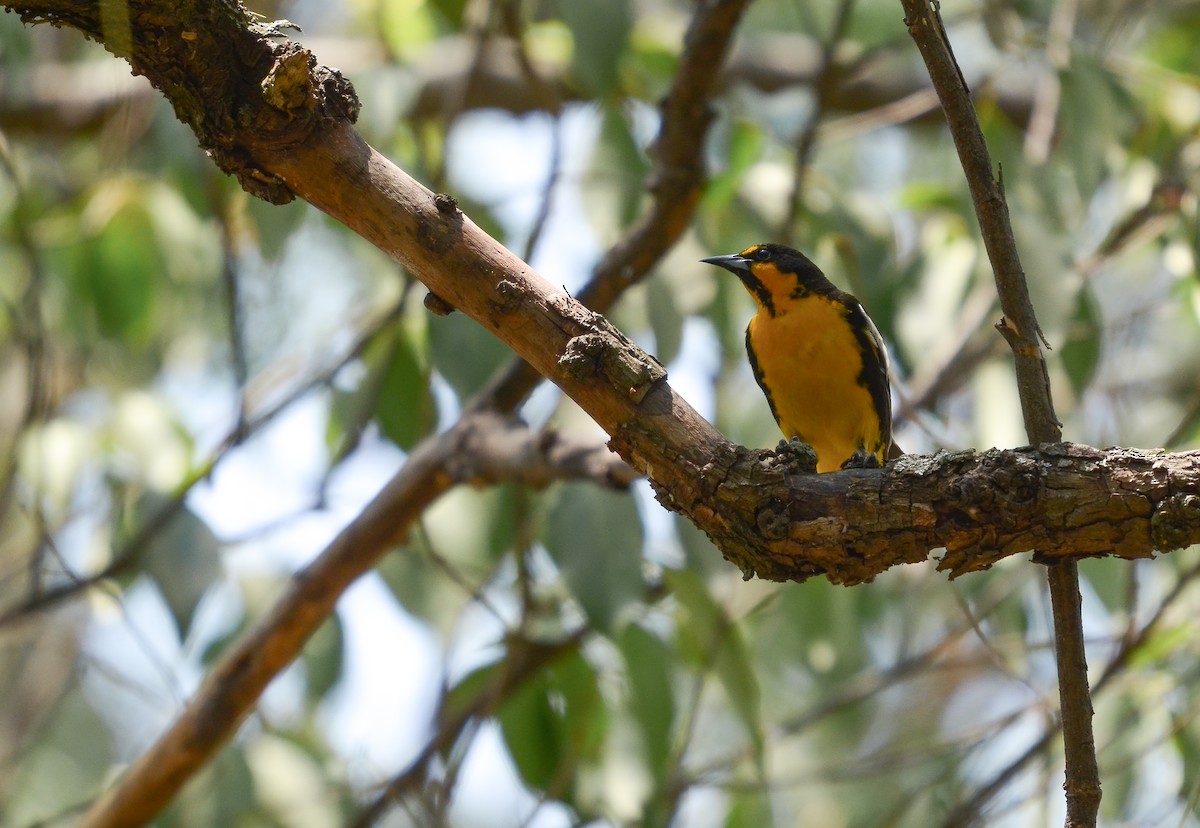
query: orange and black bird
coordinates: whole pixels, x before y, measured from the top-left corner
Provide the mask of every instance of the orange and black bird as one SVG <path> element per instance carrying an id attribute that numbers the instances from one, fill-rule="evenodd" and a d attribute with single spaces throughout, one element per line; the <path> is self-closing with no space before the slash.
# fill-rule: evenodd
<path id="1" fill-rule="evenodd" d="M 746 346 L 753 373 L 783 434 L 811 445 L 817 456 L 817 472 L 826 472 L 854 466 L 879 466 L 900 451 L 893 447 L 891 429 L 891 397 L 886 349 L 878 330 L 855 296 L 836 288 L 813 262 L 796 250 L 777 244 L 757 244 L 735 254 L 702 259 L 734 273 L 753 297 L 758 307 L 746 330 Z"/>

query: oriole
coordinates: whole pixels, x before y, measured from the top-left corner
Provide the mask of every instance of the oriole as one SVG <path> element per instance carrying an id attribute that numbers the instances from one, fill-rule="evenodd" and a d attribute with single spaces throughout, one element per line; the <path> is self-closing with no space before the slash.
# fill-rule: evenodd
<path id="1" fill-rule="evenodd" d="M 880 334 L 856 297 L 835 287 L 812 261 L 796 250 L 777 244 L 759 244 L 735 254 L 702 259 L 734 273 L 753 297 L 758 307 L 746 330 L 746 346 L 753 373 L 784 436 L 810 444 L 817 454 L 817 472 L 828 472 L 851 466 L 879 466 L 899 450 L 893 448 L 891 430 L 891 398 L 886 350 Z"/>

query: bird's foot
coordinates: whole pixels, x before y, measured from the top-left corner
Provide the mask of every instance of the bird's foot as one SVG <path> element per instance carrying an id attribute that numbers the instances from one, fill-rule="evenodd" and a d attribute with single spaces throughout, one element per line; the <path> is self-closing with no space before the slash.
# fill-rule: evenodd
<path id="1" fill-rule="evenodd" d="M 817 463 L 817 455 L 812 446 L 806 443 L 798 437 L 794 437 L 789 440 L 781 440 L 775 450 L 778 458 L 788 466 L 789 470 L 799 473 L 812 474 L 816 473 Z"/>
<path id="2" fill-rule="evenodd" d="M 859 449 L 849 458 L 842 464 L 841 469 L 877 469 L 882 467 L 877 456 L 862 449 Z"/>

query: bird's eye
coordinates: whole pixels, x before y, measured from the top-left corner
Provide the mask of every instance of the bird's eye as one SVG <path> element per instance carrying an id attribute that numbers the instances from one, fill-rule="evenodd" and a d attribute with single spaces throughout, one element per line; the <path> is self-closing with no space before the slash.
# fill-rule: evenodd
<path id="1" fill-rule="evenodd" d="M 759 248 L 752 254 L 754 259 L 761 262 L 767 261 L 771 258 L 771 254 L 769 250 L 765 248 Z"/>

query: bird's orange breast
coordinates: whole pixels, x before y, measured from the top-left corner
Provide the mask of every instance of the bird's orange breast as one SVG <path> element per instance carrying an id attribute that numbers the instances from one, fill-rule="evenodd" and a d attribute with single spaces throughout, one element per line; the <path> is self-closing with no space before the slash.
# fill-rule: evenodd
<path id="1" fill-rule="evenodd" d="M 756 378 L 770 399 L 780 428 L 787 438 L 797 437 L 812 446 L 818 455 L 818 472 L 834 471 L 861 449 L 881 457 L 883 450 L 879 417 L 870 392 L 859 380 L 863 365 L 861 346 L 846 318 L 847 307 L 825 296 L 812 294 L 778 308 L 775 316 L 762 309 L 751 319 L 747 338 L 756 366 Z"/>

